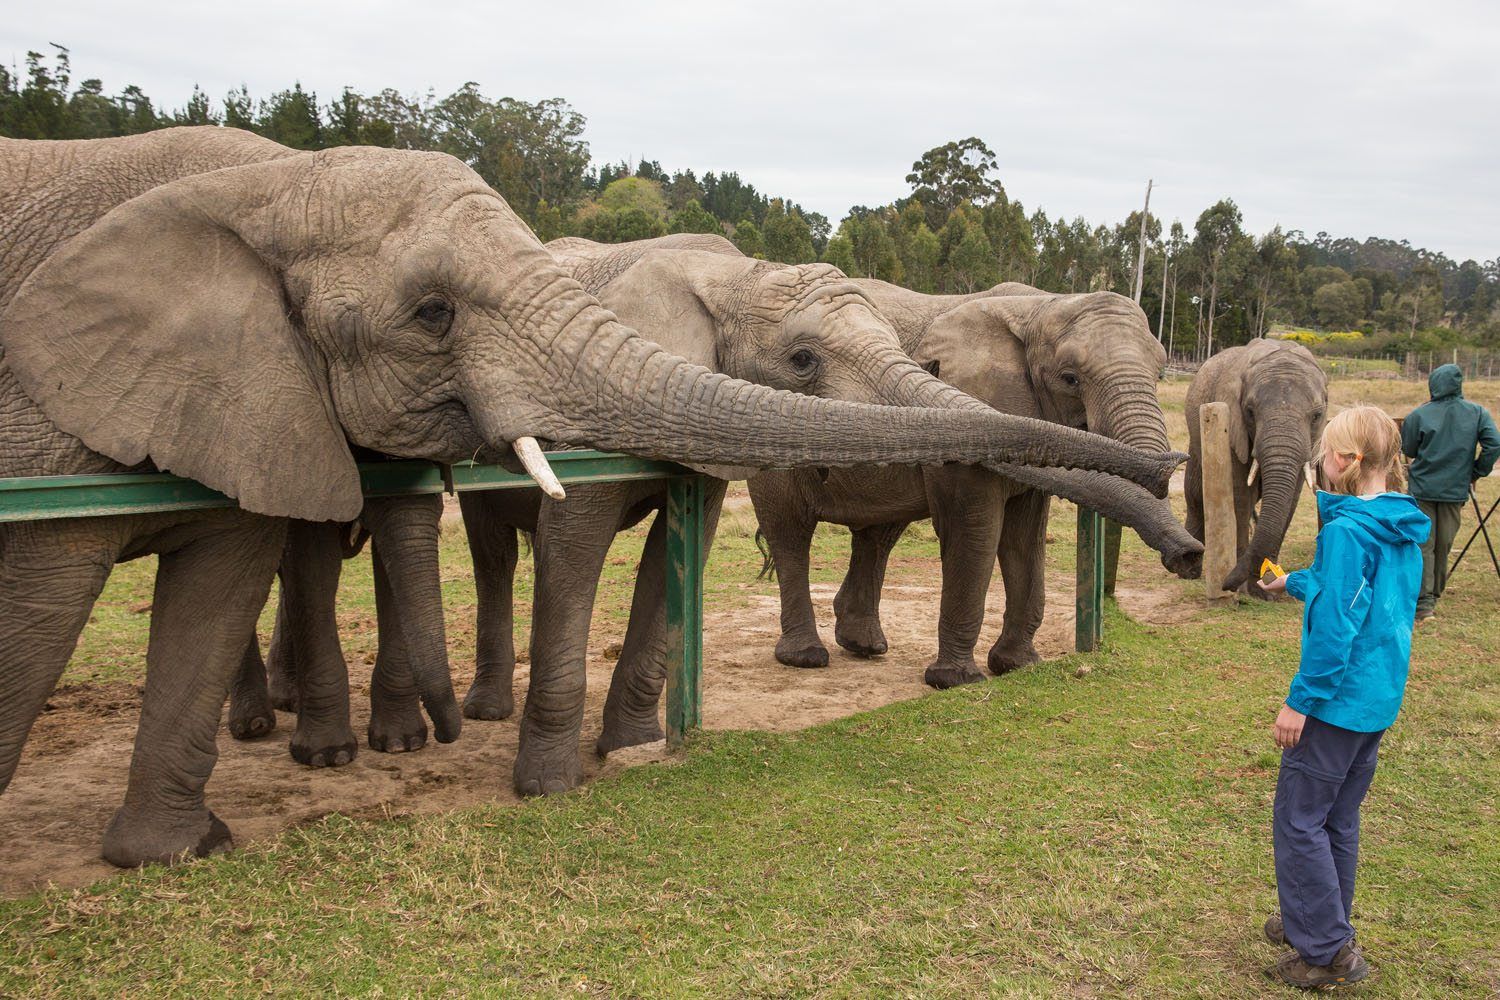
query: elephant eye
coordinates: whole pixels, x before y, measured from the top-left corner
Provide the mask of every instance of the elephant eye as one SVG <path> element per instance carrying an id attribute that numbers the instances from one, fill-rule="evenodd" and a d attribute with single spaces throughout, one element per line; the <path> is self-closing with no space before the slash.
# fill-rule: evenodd
<path id="1" fill-rule="evenodd" d="M 1063 372 L 1060 376 L 1065 385 L 1071 388 L 1076 388 L 1080 381 L 1076 374 L 1069 372 Z"/>
<path id="2" fill-rule="evenodd" d="M 454 309 L 448 302 L 439 298 L 433 298 L 425 301 L 418 307 L 414 315 L 417 322 L 430 332 L 436 334 L 442 334 L 447 332 L 454 318 Z"/>
<path id="3" fill-rule="evenodd" d="M 818 356 L 813 352 L 806 349 L 800 349 L 792 354 L 789 359 L 791 366 L 799 376 L 806 377 L 815 372 L 818 366 Z"/>

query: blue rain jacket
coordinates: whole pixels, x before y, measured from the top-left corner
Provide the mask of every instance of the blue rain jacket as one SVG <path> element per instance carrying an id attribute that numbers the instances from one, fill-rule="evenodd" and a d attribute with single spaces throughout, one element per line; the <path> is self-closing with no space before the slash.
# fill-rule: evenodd
<path id="1" fill-rule="evenodd" d="M 1407 678 L 1416 605 L 1422 577 L 1421 545 L 1432 526 L 1410 495 L 1386 492 L 1368 499 L 1319 491 L 1317 499 L 1323 527 L 1318 536 L 1313 566 L 1288 574 L 1286 592 L 1305 603 L 1300 664 L 1285 703 L 1293 709 L 1349 731 L 1374 732 L 1390 727 L 1398 715 Z"/>

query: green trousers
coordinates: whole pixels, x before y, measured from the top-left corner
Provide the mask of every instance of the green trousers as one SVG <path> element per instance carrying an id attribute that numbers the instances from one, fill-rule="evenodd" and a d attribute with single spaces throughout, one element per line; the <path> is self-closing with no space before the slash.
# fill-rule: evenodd
<path id="1" fill-rule="evenodd" d="M 1460 527 L 1464 504 L 1440 502 L 1417 499 L 1417 504 L 1432 522 L 1432 530 L 1427 540 L 1422 544 L 1423 574 L 1421 590 L 1417 605 L 1417 618 L 1432 615 L 1436 602 L 1446 587 L 1451 547 Z"/>

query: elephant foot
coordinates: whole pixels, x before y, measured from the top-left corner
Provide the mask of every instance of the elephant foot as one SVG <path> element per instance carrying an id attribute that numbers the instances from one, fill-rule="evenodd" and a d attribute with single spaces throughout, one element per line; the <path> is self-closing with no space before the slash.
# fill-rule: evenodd
<path id="1" fill-rule="evenodd" d="M 355 759 L 358 743 L 352 731 L 346 724 L 339 729 L 327 728 L 300 727 L 293 736 L 289 747 L 291 755 L 297 763 L 313 767 L 337 767 L 346 765 Z"/>
<path id="2" fill-rule="evenodd" d="M 815 636 L 810 643 L 804 638 L 784 635 L 777 643 L 775 651 L 775 659 L 784 665 L 807 669 L 823 668 L 828 666 L 829 656 L 826 648 Z"/>
<path id="3" fill-rule="evenodd" d="M 1025 666 L 1039 662 L 1041 658 L 1030 640 L 1020 642 L 996 643 L 989 652 L 987 662 L 988 671 L 993 675 L 1000 676 Z"/>
<path id="4" fill-rule="evenodd" d="M 942 690 L 962 685 L 984 681 L 987 677 L 971 664 L 963 665 L 946 664 L 939 662 L 935 662 L 926 668 L 924 675 L 924 682 L 935 689 Z"/>
<path id="5" fill-rule="evenodd" d="M 427 742 L 428 730 L 421 713 L 420 704 L 416 698 L 410 698 L 393 705 L 373 705 L 367 733 L 368 746 L 373 750 L 384 753 L 400 753 L 420 750 Z"/>
<path id="6" fill-rule="evenodd" d="M 839 618 L 836 625 L 835 636 L 838 646 L 858 656 L 867 657 L 882 655 L 888 651 L 888 642 L 878 620 L 873 618 Z"/>
<path id="7" fill-rule="evenodd" d="M 152 863 L 168 864 L 191 858 L 200 858 L 232 848 L 232 835 L 226 824 L 205 807 L 164 821 L 160 815 L 134 814 L 121 807 L 114 816 L 105 832 L 101 854 L 104 859 L 117 867 L 130 868 Z"/>
<path id="8" fill-rule="evenodd" d="M 549 749 L 538 750 L 526 745 L 524 740 L 517 756 L 513 773 L 515 792 L 524 797 L 556 794 L 576 788 L 581 780 L 581 770 L 575 741 L 561 744 Z"/>
<path id="9" fill-rule="evenodd" d="M 277 724 L 274 710 L 267 693 L 263 687 L 258 691 L 242 692 L 237 690 L 231 694 L 228 722 L 228 730 L 235 740 L 248 740 L 263 737 L 273 732 Z"/>
<path id="10" fill-rule="evenodd" d="M 497 721 L 510 717 L 514 711 L 513 695 L 509 684 L 476 678 L 466 695 L 462 707 L 462 713 L 465 718 L 488 721 Z"/>
<path id="11" fill-rule="evenodd" d="M 596 752 L 601 758 L 616 750 L 647 744 L 663 740 L 665 735 L 654 712 L 647 718 L 625 721 L 612 721 L 606 717 L 603 731 L 596 743 Z"/>

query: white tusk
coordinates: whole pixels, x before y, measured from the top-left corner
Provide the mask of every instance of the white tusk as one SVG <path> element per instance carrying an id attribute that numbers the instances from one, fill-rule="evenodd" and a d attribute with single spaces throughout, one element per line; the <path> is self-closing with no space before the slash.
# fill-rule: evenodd
<path id="1" fill-rule="evenodd" d="M 1253 458 L 1249 470 L 1246 482 L 1247 487 L 1253 484 L 1258 474 L 1259 467 L 1258 464 L 1258 458 Z"/>
<path id="2" fill-rule="evenodd" d="M 526 471 L 548 497 L 560 501 L 565 499 L 565 491 L 546 459 L 535 437 L 523 436 L 518 438 L 511 444 Z"/>

